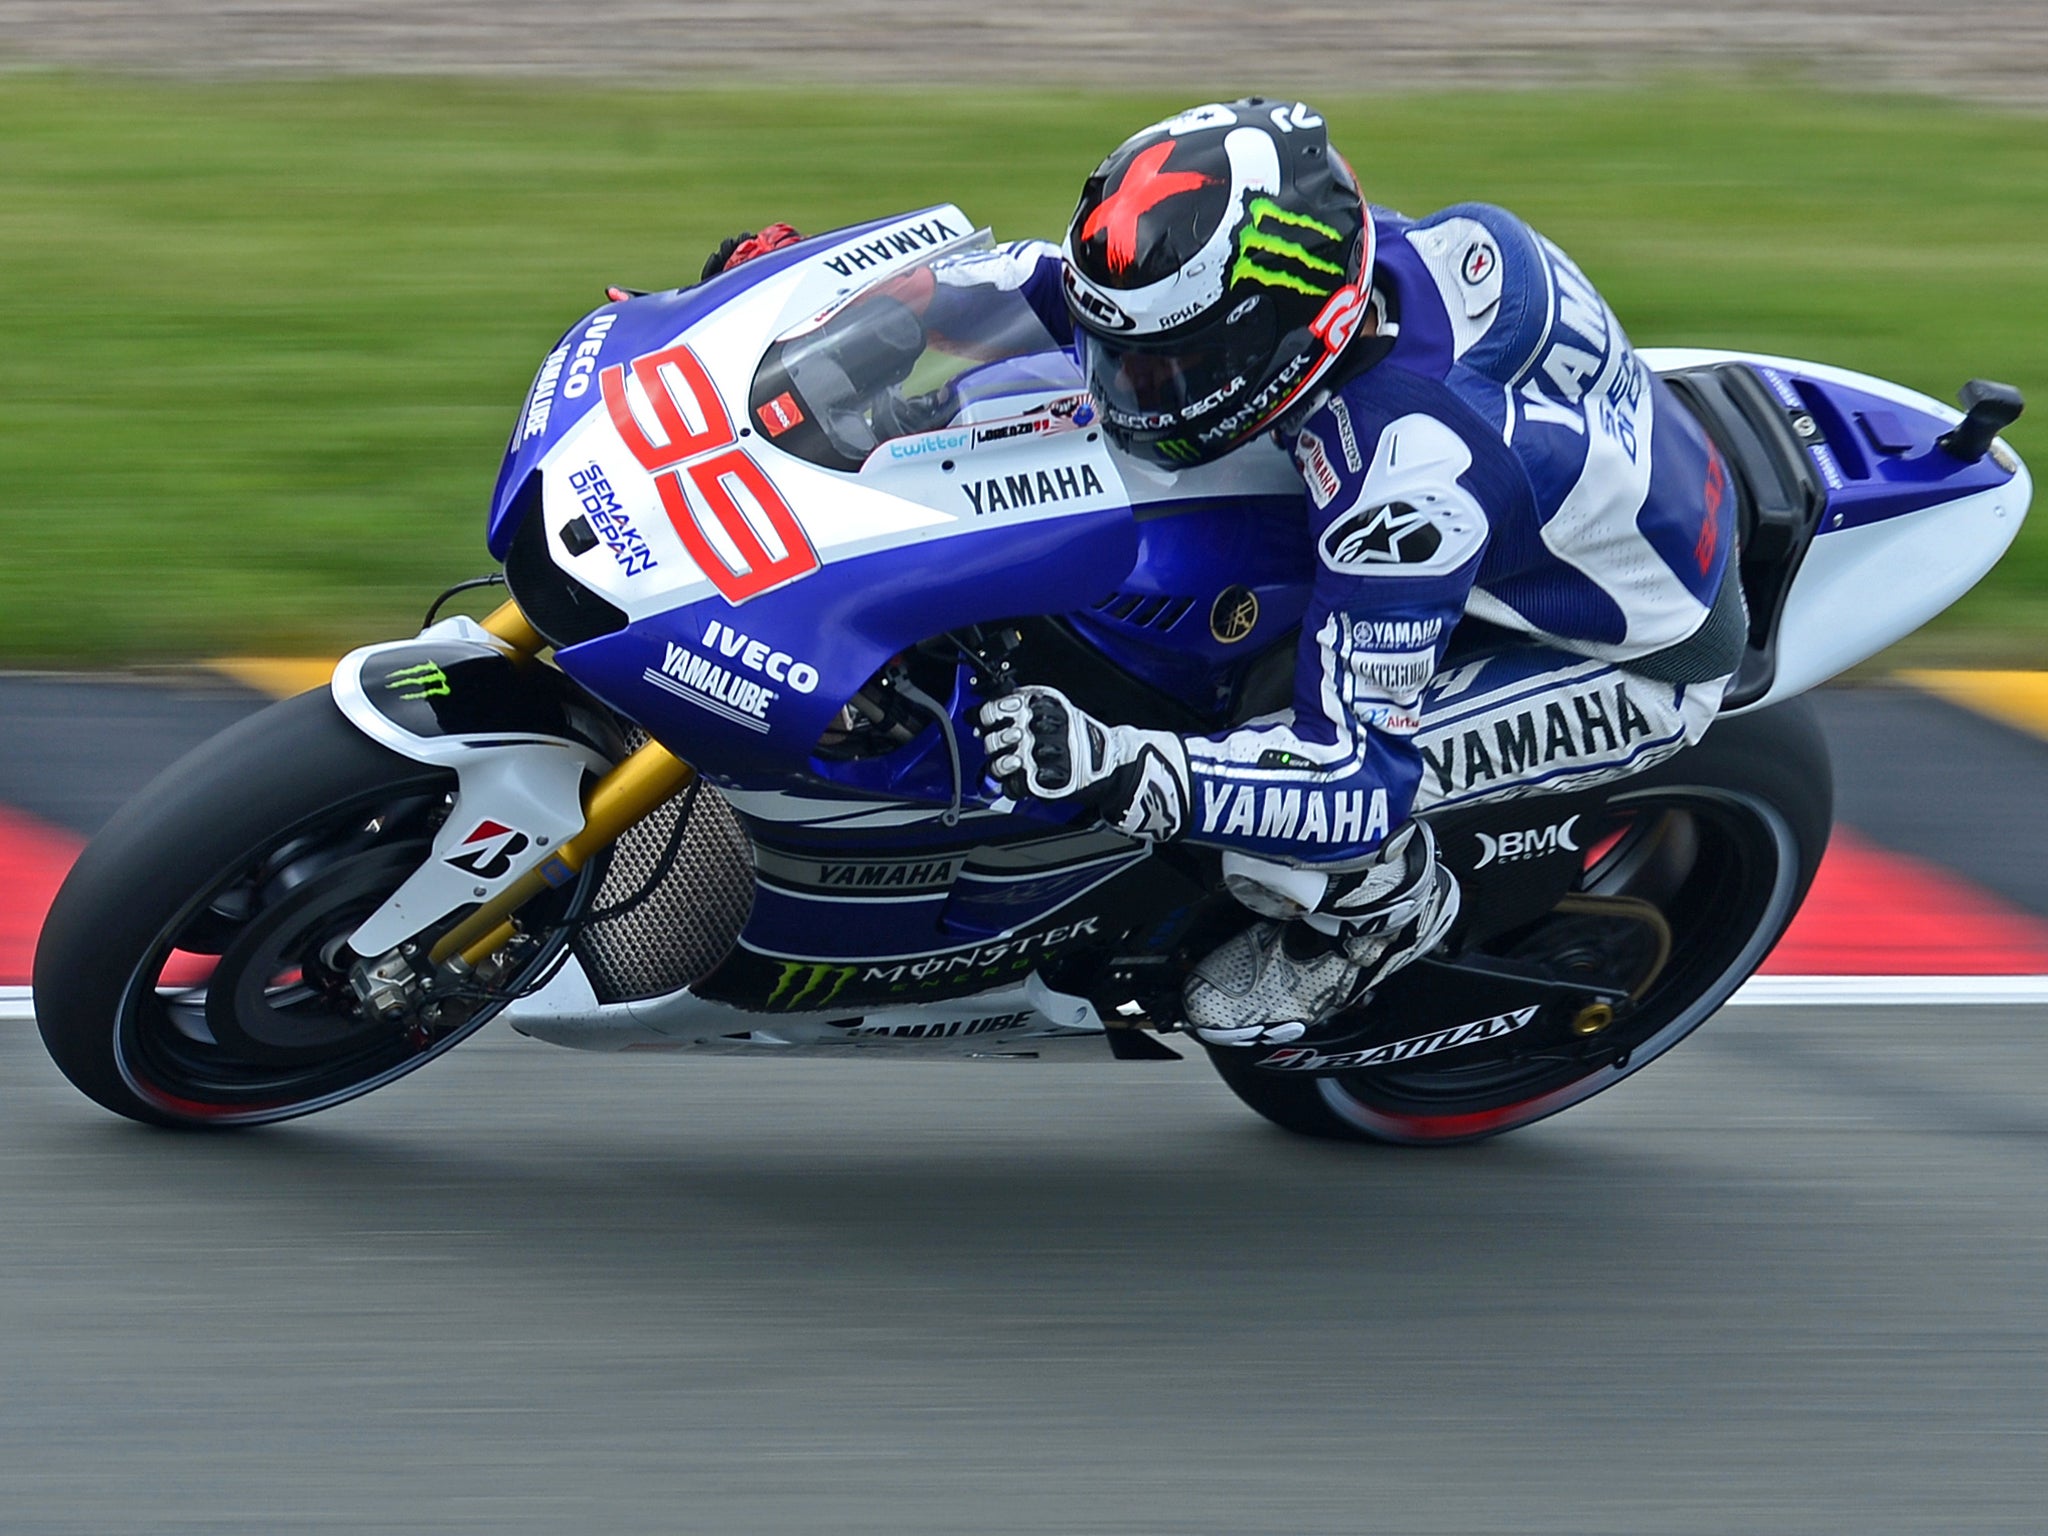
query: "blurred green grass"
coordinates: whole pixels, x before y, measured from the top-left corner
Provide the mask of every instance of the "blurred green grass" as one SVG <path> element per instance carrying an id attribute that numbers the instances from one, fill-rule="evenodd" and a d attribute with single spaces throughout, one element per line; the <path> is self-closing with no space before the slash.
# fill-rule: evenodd
<path id="1" fill-rule="evenodd" d="M 510 421 L 542 352 L 611 282 L 650 288 L 688 280 L 721 235 L 783 217 L 808 231 L 949 198 L 1008 238 L 1059 231 L 1086 170 L 1127 131 L 1184 103 L 1136 96 L 603 90 L 537 83 L 371 80 L 240 86 L 7 73 L 0 101 L 0 661 L 159 662 L 226 652 L 318 652 L 409 629 L 435 589 L 485 568 L 481 514 Z M 1790 78 L 1716 87 L 1680 81 L 1599 93 L 1449 93 L 1323 104 L 1374 199 L 1415 213 L 1467 198 L 1508 204 L 1566 246 L 1608 295 L 1638 344 L 1706 344 L 1789 352 L 1889 376 L 1946 398 L 1970 375 L 2007 379 L 2042 404 L 2010 434 L 2018 450 L 2048 467 L 2048 122 L 1919 100 L 1829 96 Z M 1921 650 L 2007 661 L 2048 660 L 2048 530 L 2039 525 Z"/>

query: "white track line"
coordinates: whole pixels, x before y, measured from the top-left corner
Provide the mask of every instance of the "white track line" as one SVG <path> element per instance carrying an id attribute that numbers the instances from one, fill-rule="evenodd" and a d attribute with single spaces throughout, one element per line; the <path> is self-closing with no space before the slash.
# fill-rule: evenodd
<path id="1" fill-rule="evenodd" d="M 2009 1005 L 2048 1005 L 2048 976 L 1769 976 L 1754 977 L 1733 995 L 1728 1006 Z M 32 1022 L 34 1017 L 30 987 L 0 985 L 0 1022 Z"/>
<path id="2" fill-rule="evenodd" d="M 1767 975 L 1753 977 L 1732 996 L 1730 1006 L 1927 1005 L 1975 1004 L 1992 1005 L 2048 1004 L 2048 976 L 1817 976 Z"/>

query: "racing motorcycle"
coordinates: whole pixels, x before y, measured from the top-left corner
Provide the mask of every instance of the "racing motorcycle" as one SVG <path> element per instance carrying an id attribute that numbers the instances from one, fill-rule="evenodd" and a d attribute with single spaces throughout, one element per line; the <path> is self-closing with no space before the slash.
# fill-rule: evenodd
<path id="1" fill-rule="evenodd" d="M 1172 1059 L 1186 972 L 1251 916 L 1224 892 L 1213 850 L 1128 841 L 1074 806 L 1007 802 L 987 783 L 970 719 L 983 700 L 1027 681 L 1060 687 L 1099 718 L 1205 733 L 1285 707 L 1311 571 L 1299 476 L 1271 441 L 1173 475 L 1121 456 L 1102 436 L 1078 369 L 1020 296 L 987 286 L 969 346 L 937 336 L 902 295 L 950 264 L 992 259 L 988 237 L 951 204 L 811 238 L 683 291 L 612 294 L 549 350 L 515 423 L 489 509 L 488 542 L 511 598 L 482 621 L 456 616 L 346 656 L 327 687 L 260 711 L 167 770 L 86 848 L 47 918 L 33 978 L 41 1037 L 70 1081 L 107 1109 L 157 1125 L 230 1126 L 285 1120 L 356 1098 L 436 1059 L 500 1014 L 525 1035 L 577 1049 Z M 1298 1133 L 1445 1145 L 1528 1125 L 1638 1072 L 1708 1018 L 1765 957 L 1800 905 L 1831 829 L 1830 763 L 1802 692 L 1911 631 L 1970 589 L 2016 536 L 2031 479 L 1998 435 L 2021 408 L 2010 388 L 1973 382 L 1960 412 L 1890 382 L 1808 362 L 1702 350 L 1641 351 L 1721 448 L 1736 494 L 1748 648 L 1721 718 L 1699 746 L 1619 782 L 1429 813 L 1464 900 L 1449 938 L 1303 1043 L 1209 1054 L 1248 1106 Z M 1423 710 L 1426 771 L 1517 750 L 1568 767 L 1591 722 L 1501 715 L 1432 742 L 1432 705 L 1502 637 L 1467 621 Z M 1342 840 L 1346 807 L 1303 803 L 1301 836 Z"/>

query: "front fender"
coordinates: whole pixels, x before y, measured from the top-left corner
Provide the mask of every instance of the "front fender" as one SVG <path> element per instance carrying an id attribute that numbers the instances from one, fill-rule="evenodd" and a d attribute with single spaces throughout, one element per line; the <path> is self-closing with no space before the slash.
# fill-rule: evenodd
<path id="1" fill-rule="evenodd" d="M 586 773 L 603 774 L 624 749 L 608 718 L 566 676 L 536 661 L 518 658 L 473 620 L 456 618 L 437 623 L 413 639 L 362 647 L 341 660 L 329 685 L 342 714 L 377 743 L 415 760 L 453 769 L 457 777 L 457 797 L 427 859 L 349 939 L 358 955 L 377 956 L 460 909 L 490 899 L 549 856 L 551 849 L 583 827 L 582 785 Z"/>

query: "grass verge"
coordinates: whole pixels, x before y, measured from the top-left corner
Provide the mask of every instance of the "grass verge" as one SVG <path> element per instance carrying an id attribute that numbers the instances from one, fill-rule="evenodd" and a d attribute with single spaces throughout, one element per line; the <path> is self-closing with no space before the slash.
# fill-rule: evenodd
<path id="1" fill-rule="evenodd" d="M 411 626 L 432 591 L 484 567 L 480 513 L 511 418 L 541 353 L 612 282 L 648 288 L 687 280 L 721 235 L 782 217 L 808 230 L 950 198 L 1007 237 L 1058 232 L 1086 170 L 1130 129 L 1184 103 L 1127 96 L 602 90 L 537 83 L 358 80 L 286 85 L 200 85 L 83 76 L 0 74 L 0 501 L 9 535 L 0 558 L 0 662 L 155 662 L 234 651 L 328 651 Z M 2042 404 L 2010 434 L 2021 452 L 2048 468 L 2048 121 L 1913 100 L 1846 98 L 1771 82 L 1586 93 L 1458 93 L 1324 104 L 1374 199 L 1415 213 L 1467 198 L 1506 203 L 1565 245 L 1606 292 L 1639 344 L 1710 344 L 1788 352 L 1886 375 L 1947 398 L 1971 374 L 2015 382 Z M 2048 531 L 2037 525 L 1986 584 L 1921 643 L 1946 656 L 2040 660 L 2048 627 Z"/>

